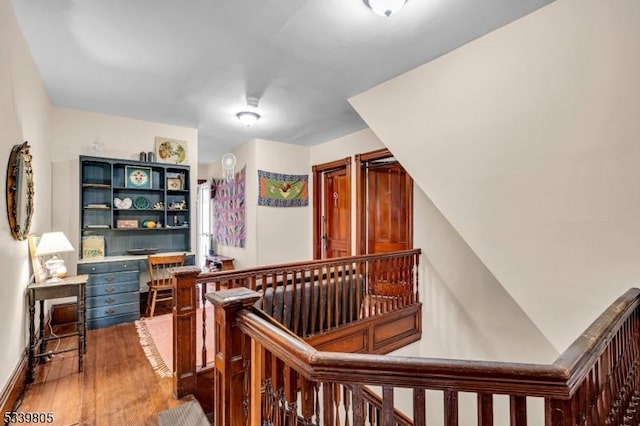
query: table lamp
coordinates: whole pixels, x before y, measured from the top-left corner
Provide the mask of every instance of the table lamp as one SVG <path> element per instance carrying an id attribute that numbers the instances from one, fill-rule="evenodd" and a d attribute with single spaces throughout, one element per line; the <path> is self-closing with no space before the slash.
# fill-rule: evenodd
<path id="1" fill-rule="evenodd" d="M 41 237 L 36 248 L 35 255 L 38 256 L 44 256 L 51 255 L 51 258 L 44 263 L 47 268 L 49 273 L 49 279 L 44 282 L 48 283 L 53 283 L 62 282 L 61 277 L 66 276 L 66 268 L 64 264 L 64 260 L 58 257 L 59 253 L 75 251 L 73 247 L 66 237 L 63 232 L 56 232 L 44 233 Z"/>

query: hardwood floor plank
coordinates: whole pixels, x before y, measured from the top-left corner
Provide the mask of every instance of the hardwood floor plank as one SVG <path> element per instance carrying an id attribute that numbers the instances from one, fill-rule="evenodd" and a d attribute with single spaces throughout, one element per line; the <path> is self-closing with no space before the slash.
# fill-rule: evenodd
<path id="1" fill-rule="evenodd" d="M 158 425 L 157 412 L 178 406 L 191 398 L 176 401 L 172 395 L 172 383 L 170 378 L 160 378 L 153 370 L 140 345 L 134 324 L 128 323 L 97 330 L 88 331 L 88 348 L 84 360 L 84 373 L 77 372 L 78 363 L 77 352 L 69 352 L 56 355 L 52 361 L 45 364 L 39 364 L 36 373 L 36 381 L 28 386 L 18 410 L 24 412 L 53 412 L 55 417 L 54 425 L 84 425 L 109 426 L 117 424 L 126 425 Z M 75 345 L 75 341 L 60 344 Z"/>

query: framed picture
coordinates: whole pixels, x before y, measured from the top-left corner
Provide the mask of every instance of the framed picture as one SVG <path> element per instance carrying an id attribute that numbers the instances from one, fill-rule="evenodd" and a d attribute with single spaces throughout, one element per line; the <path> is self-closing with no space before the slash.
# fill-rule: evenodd
<path id="1" fill-rule="evenodd" d="M 104 236 L 83 236 L 82 239 L 82 259 L 93 259 L 104 258 L 105 254 L 105 241 Z"/>
<path id="2" fill-rule="evenodd" d="M 139 188 L 148 189 L 152 188 L 152 168 L 133 166 L 125 166 L 125 179 L 126 177 L 125 187 L 130 188 Z"/>
<path id="3" fill-rule="evenodd" d="M 167 178 L 167 189 L 170 190 L 183 190 L 184 188 L 182 179 L 178 178 Z"/>
<path id="4" fill-rule="evenodd" d="M 45 265 L 45 261 L 43 257 L 35 255 L 36 249 L 39 239 L 40 238 L 34 235 L 28 235 L 28 241 L 29 251 L 32 263 L 34 274 L 34 279 L 37 284 L 46 280 L 48 275 L 47 269 Z"/>
<path id="5" fill-rule="evenodd" d="M 162 137 L 156 137 L 155 141 L 156 161 L 159 162 L 177 164 L 187 164 L 188 156 L 187 145 L 187 141 Z"/>

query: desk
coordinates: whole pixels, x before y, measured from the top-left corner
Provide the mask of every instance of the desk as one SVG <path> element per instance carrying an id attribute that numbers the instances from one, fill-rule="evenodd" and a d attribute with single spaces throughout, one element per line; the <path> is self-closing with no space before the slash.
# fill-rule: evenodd
<path id="1" fill-rule="evenodd" d="M 27 383 L 33 382 L 35 376 L 36 360 L 44 362 L 44 358 L 53 354 L 78 350 L 79 365 L 78 370 L 83 372 L 83 356 L 86 351 L 86 326 L 85 315 L 86 285 L 89 275 L 80 275 L 66 278 L 58 283 L 32 283 L 27 286 L 30 319 L 29 328 L 29 343 L 28 372 Z M 44 300 L 75 296 L 77 300 L 77 327 L 75 332 L 64 334 L 57 337 L 45 337 L 44 310 Z M 78 335 L 78 347 L 69 349 L 45 352 L 47 341 L 64 338 Z M 35 301 L 40 301 L 40 312 L 39 321 L 40 327 L 38 337 L 35 331 Z M 39 342 L 39 350 L 35 349 Z"/>
<path id="2" fill-rule="evenodd" d="M 220 265 L 220 271 L 233 270 L 234 268 L 234 258 L 224 256 L 220 255 L 206 255 L 205 265 L 208 269 L 211 264 Z"/>

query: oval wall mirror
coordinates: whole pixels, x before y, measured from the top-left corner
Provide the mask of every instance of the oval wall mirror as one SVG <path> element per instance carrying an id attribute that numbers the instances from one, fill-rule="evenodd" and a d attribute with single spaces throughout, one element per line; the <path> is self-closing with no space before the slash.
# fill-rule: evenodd
<path id="1" fill-rule="evenodd" d="M 11 152 L 7 168 L 6 185 L 6 198 L 8 221 L 13 238 L 17 240 L 25 240 L 28 236 L 31 224 L 34 207 L 34 185 L 32 163 L 32 158 L 28 141 L 21 144 L 14 145 Z"/>

